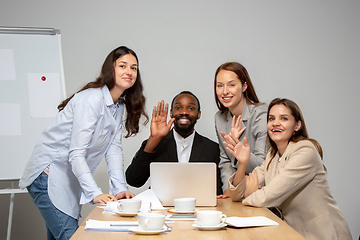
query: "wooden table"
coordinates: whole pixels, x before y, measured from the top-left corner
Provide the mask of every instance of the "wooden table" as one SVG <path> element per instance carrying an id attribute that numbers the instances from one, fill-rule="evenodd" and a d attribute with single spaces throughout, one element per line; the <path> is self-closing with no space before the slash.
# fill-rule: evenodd
<path id="1" fill-rule="evenodd" d="M 199 239 L 211 240 L 214 239 L 218 240 L 225 239 L 239 239 L 243 240 L 250 239 L 268 239 L 285 240 L 300 239 L 304 240 L 305 238 L 266 208 L 258 208 L 245 206 L 240 202 L 234 202 L 230 199 L 219 199 L 216 207 L 196 207 L 200 210 L 218 210 L 223 212 L 229 217 L 234 216 L 243 217 L 260 216 L 264 216 L 279 223 L 277 226 L 272 226 L 248 228 L 237 228 L 227 227 L 217 231 L 201 231 L 191 225 L 195 222 L 179 220 L 168 224 L 172 228 L 172 232 L 166 232 L 155 235 L 139 235 L 129 232 L 85 231 L 85 226 L 86 220 L 91 219 L 106 221 L 137 221 L 136 217 L 122 217 L 112 214 L 102 213 L 104 209 L 97 207 L 94 208 L 70 240 L 101 240 L 124 239 L 180 239 L 178 240 Z M 166 213 L 166 210 L 161 213 Z"/>

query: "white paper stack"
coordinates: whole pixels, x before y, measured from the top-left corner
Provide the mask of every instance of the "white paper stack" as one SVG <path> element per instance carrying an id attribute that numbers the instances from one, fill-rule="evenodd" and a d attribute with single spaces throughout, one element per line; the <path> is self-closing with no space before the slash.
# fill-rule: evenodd
<path id="1" fill-rule="evenodd" d="M 111 213 L 118 210 L 117 206 L 118 204 L 118 202 L 116 201 L 108 201 L 106 205 L 107 206 L 98 206 L 104 209 L 103 213 Z"/>
<path id="2" fill-rule="evenodd" d="M 90 231 L 129 231 L 129 228 L 139 226 L 137 221 L 101 221 L 89 219 L 89 220 L 86 221 L 85 230 Z"/>
<path id="3" fill-rule="evenodd" d="M 262 226 L 279 225 L 278 223 L 270 219 L 263 216 L 259 216 L 255 217 L 228 217 L 225 222 L 227 224 L 231 226 L 238 227 L 257 227 Z"/>
<path id="4" fill-rule="evenodd" d="M 149 212 L 152 210 L 161 210 L 165 209 L 153 191 L 154 190 L 149 189 L 133 197 L 136 199 L 141 199 L 142 203 L 141 202 L 141 207 L 139 212 Z M 103 208 L 104 209 L 103 213 L 112 213 L 116 211 L 118 211 L 117 204 L 118 206 L 118 201 L 108 201 L 106 205 L 98 205 L 99 208 Z"/>

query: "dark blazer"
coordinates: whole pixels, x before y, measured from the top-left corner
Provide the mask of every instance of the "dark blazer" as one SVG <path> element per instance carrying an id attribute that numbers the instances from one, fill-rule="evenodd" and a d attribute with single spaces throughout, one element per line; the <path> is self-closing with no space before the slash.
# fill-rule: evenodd
<path id="1" fill-rule="evenodd" d="M 162 139 L 153 153 L 144 152 L 144 148 L 146 144 L 147 140 L 143 142 L 141 147 L 135 155 L 131 163 L 126 170 L 126 179 L 128 184 L 134 187 L 140 187 L 144 185 L 150 176 L 150 162 L 178 162 L 176 144 L 173 133 L 173 129 Z M 218 166 L 220 158 L 219 147 L 217 143 L 195 132 L 195 134 L 191 152 L 189 162 L 214 162 Z M 218 195 L 222 194 L 222 185 L 219 168 L 217 166 L 217 193 Z"/>

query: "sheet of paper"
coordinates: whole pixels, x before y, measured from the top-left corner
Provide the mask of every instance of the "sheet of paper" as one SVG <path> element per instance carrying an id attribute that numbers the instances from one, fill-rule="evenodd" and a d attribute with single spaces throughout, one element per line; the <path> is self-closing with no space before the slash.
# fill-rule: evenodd
<path id="1" fill-rule="evenodd" d="M 151 189 L 149 189 L 135 196 L 134 198 L 141 199 L 141 207 L 139 211 L 140 212 L 149 212 L 152 210 L 159 210 L 168 209 L 163 207 L 159 200 Z M 108 201 L 106 205 L 101 204 L 96 207 L 102 208 L 104 209 L 103 213 L 113 213 L 114 211 L 118 211 L 117 204 L 118 206 L 118 201 Z"/>
<path id="2" fill-rule="evenodd" d="M 148 189 L 143 192 L 135 196 L 134 198 L 138 198 L 142 200 L 142 202 L 150 202 L 151 204 L 151 209 L 154 210 L 161 210 L 166 209 L 168 208 L 164 208 L 159 200 L 152 189 Z M 141 208 L 140 211 L 142 210 Z"/>
<path id="3" fill-rule="evenodd" d="M 118 211 L 117 204 L 118 206 L 118 201 L 108 201 L 106 205 L 102 206 L 104 205 L 98 206 L 99 207 L 104 209 L 103 213 L 111 213 L 115 211 Z"/>
<path id="4" fill-rule="evenodd" d="M 257 227 L 262 226 L 279 225 L 278 223 L 268 218 L 262 216 L 259 216 L 255 217 L 228 217 L 225 222 L 227 224 L 231 226 L 238 227 Z"/>
<path id="5" fill-rule="evenodd" d="M 103 213 L 112 213 L 116 211 L 119 211 L 118 206 L 118 201 L 108 201 L 106 205 L 98 205 L 99 208 L 103 208 L 104 209 Z M 151 206 L 149 201 L 143 201 L 142 199 L 141 206 L 141 207 L 139 211 L 141 213 L 146 213 L 151 211 Z"/>
<path id="6" fill-rule="evenodd" d="M 13 49 L 0 49 L 0 80 L 15 80 L 16 78 L 15 64 L 14 61 Z"/>
<path id="7" fill-rule="evenodd" d="M 37 118 L 48 117 L 55 117 L 58 112 L 57 107 L 61 100 L 60 87 L 59 73 L 27 73 L 28 78 L 29 100 L 31 117 Z"/>
<path id="8" fill-rule="evenodd" d="M 21 135 L 21 121 L 20 104 L 13 103 L 0 103 L 0 116 L 1 114 L 0 123 L 0 135 L 6 136 L 13 135 Z"/>
<path id="9" fill-rule="evenodd" d="M 85 230 L 90 231 L 129 231 L 129 228 L 139 226 L 137 221 L 102 221 L 90 219 L 86 221 Z"/>

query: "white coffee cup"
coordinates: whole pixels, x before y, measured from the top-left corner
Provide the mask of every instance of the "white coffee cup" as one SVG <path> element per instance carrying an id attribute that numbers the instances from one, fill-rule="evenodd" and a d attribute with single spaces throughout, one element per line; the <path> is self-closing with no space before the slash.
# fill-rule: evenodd
<path id="1" fill-rule="evenodd" d="M 197 217 L 197 221 L 200 226 L 217 226 L 224 223 L 227 217 L 227 216 L 220 211 L 212 211 L 208 210 L 210 211 L 199 211 L 196 213 Z"/>
<path id="2" fill-rule="evenodd" d="M 137 213 L 139 210 L 141 206 L 141 199 L 137 199 L 131 198 L 133 199 L 122 199 L 118 200 L 118 204 L 117 206 L 119 211 L 124 212 L 132 212 Z"/>
<path id="3" fill-rule="evenodd" d="M 161 214 L 153 213 L 141 213 L 137 215 L 138 221 L 138 222 L 141 229 L 147 231 L 155 231 L 160 230 L 163 228 L 165 221 L 165 215 Z"/>
<path id="4" fill-rule="evenodd" d="M 193 211 L 195 210 L 196 200 L 195 198 L 176 198 L 178 199 L 174 199 L 174 204 L 175 210 L 180 211 Z"/>

